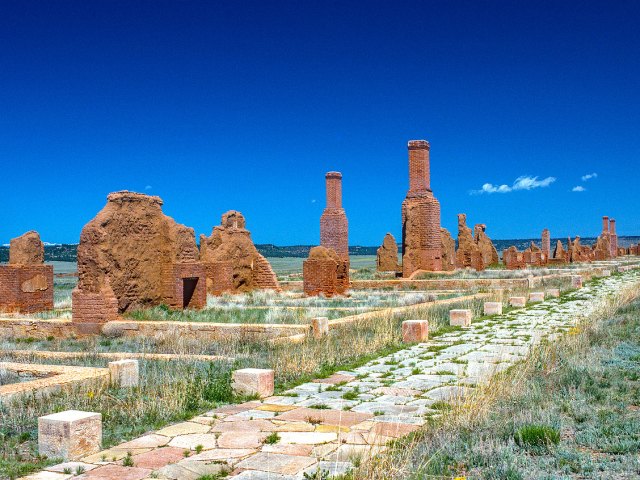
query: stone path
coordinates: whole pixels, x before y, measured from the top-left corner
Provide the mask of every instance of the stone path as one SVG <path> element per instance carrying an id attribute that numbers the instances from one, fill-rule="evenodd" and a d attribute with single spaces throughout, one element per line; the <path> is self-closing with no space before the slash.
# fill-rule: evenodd
<path id="1" fill-rule="evenodd" d="M 71 464 L 57 465 L 25 479 L 100 479 L 139 480 L 149 478 L 196 480 L 202 476 L 228 470 L 232 478 L 240 480 L 297 480 L 320 469 L 335 475 L 351 470 L 356 462 L 384 450 L 388 441 L 403 436 L 420 427 L 428 416 L 438 415 L 445 402 L 455 401 L 473 391 L 474 387 L 528 355 L 530 348 L 544 338 L 553 339 L 596 310 L 602 299 L 619 291 L 621 287 L 640 282 L 640 272 L 632 271 L 624 275 L 604 278 L 599 286 L 588 285 L 559 299 L 553 299 L 518 310 L 474 322 L 470 328 L 447 333 L 432 340 L 375 360 L 355 370 L 340 372 L 328 378 L 300 385 L 282 395 L 242 404 L 222 407 L 186 422 L 174 425 Z M 78 467 L 86 472 L 74 476 Z"/>

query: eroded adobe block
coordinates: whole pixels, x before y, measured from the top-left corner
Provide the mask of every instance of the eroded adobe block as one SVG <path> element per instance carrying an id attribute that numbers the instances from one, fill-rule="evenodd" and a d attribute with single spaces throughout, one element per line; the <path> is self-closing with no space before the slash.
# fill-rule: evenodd
<path id="1" fill-rule="evenodd" d="M 582 288 L 583 284 L 582 277 L 579 275 L 575 275 L 571 277 L 571 287 L 577 289 Z"/>
<path id="2" fill-rule="evenodd" d="M 530 295 L 530 301 L 533 302 L 543 302 L 545 297 L 545 293 L 543 292 L 531 292 Z"/>
<path id="3" fill-rule="evenodd" d="M 234 371 L 232 374 L 232 389 L 236 394 L 245 395 L 257 395 L 261 398 L 267 397 L 273 395 L 274 389 L 274 370 L 270 369 L 264 369 L 248 368 Z"/>
<path id="4" fill-rule="evenodd" d="M 125 359 L 117 361 L 109 362 L 108 366 L 110 374 L 110 378 L 111 384 L 122 388 L 135 387 L 139 385 L 139 364 L 138 360 L 130 359 Z"/>
<path id="5" fill-rule="evenodd" d="M 526 298 L 521 296 L 514 296 L 509 298 L 509 305 L 514 308 L 522 308 L 526 306 Z"/>
<path id="6" fill-rule="evenodd" d="M 467 309 L 454 309 L 450 311 L 450 326 L 470 327 L 472 319 L 472 314 L 471 310 Z"/>
<path id="7" fill-rule="evenodd" d="M 313 333 L 315 338 L 319 338 L 328 334 L 329 328 L 329 324 L 328 317 L 317 317 L 312 319 L 312 325 Z"/>
<path id="8" fill-rule="evenodd" d="M 502 302 L 485 302 L 484 305 L 484 314 L 487 315 L 498 315 L 503 313 L 503 306 Z"/>
<path id="9" fill-rule="evenodd" d="M 38 418 L 38 446 L 40 455 L 46 456 L 50 458 L 61 458 L 66 461 L 78 459 L 101 451 L 102 433 L 102 417 L 100 413 L 86 412 L 73 410 L 69 410 Z"/>
<path id="10" fill-rule="evenodd" d="M 428 320 L 408 320 L 402 322 L 402 332 L 403 342 L 408 343 L 413 343 L 424 342 L 428 340 L 429 330 L 429 325 Z"/>
<path id="11" fill-rule="evenodd" d="M 555 298 L 559 298 L 560 296 L 560 289 L 555 288 L 551 288 L 546 290 L 546 294 L 550 297 Z"/>

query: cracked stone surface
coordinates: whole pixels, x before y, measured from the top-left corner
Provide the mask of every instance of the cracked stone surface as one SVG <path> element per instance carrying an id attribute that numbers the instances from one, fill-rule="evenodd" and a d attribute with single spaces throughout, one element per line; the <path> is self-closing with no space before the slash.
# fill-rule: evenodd
<path id="1" fill-rule="evenodd" d="M 404 436 L 421 427 L 427 417 L 439 415 L 444 402 L 456 402 L 473 393 L 477 386 L 486 382 L 494 375 L 526 357 L 532 348 L 544 339 L 553 340 L 595 312 L 602 301 L 626 286 L 640 283 L 640 271 L 632 270 L 624 274 L 601 278 L 597 284 L 587 283 L 582 289 L 520 309 L 479 319 L 468 328 L 449 332 L 427 341 L 376 359 L 351 371 L 339 371 L 331 377 L 302 384 L 279 395 L 237 405 L 228 405 L 203 414 L 189 421 L 173 425 L 81 460 L 86 472 L 80 476 L 63 474 L 64 466 L 57 465 L 26 478 L 87 478 L 122 480 L 138 478 L 189 479 L 226 470 L 231 478 L 242 480 L 300 480 L 320 469 L 336 475 L 352 470 L 354 460 L 364 460 L 385 450 L 389 441 Z M 122 467 L 122 460 L 128 451 L 132 453 L 133 467 Z M 265 442 L 274 431 L 279 435 L 275 443 Z"/>

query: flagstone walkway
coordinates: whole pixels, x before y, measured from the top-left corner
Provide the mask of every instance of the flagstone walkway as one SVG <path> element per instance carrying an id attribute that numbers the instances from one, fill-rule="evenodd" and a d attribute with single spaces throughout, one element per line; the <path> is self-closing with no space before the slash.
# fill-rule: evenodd
<path id="1" fill-rule="evenodd" d="M 356 462 L 383 451 L 389 440 L 406 435 L 424 424 L 426 417 L 440 414 L 445 402 L 455 401 L 472 392 L 476 386 L 525 357 L 542 338 L 552 340 L 594 312 L 605 298 L 616 293 L 624 286 L 640 282 L 640 272 L 634 270 L 623 275 L 603 278 L 597 286 L 590 284 L 559 299 L 552 299 L 501 315 L 484 318 L 473 323 L 470 328 L 454 331 L 370 362 L 352 371 L 339 372 L 328 378 L 300 385 L 280 395 L 257 401 L 222 407 L 182 423 L 173 425 L 76 462 L 58 465 L 26 478 L 39 480 L 86 479 L 140 480 L 150 478 L 193 480 L 227 470 L 233 480 L 297 480 L 320 469 L 335 475 L 351 470 Z"/>

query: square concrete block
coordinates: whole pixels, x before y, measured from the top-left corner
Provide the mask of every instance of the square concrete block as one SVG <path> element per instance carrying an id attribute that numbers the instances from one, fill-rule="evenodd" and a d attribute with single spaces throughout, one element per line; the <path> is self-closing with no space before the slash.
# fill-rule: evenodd
<path id="1" fill-rule="evenodd" d="M 502 302 L 485 302 L 484 305 L 484 315 L 491 315 L 502 314 L 503 312 L 503 306 Z"/>
<path id="2" fill-rule="evenodd" d="M 69 410 L 49 415 L 38 418 L 38 446 L 40 455 L 45 455 L 50 458 L 61 458 L 66 461 L 75 460 L 101 451 L 102 433 L 102 416 L 98 413 Z"/>
<path id="3" fill-rule="evenodd" d="M 328 334 L 329 328 L 329 324 L 328 317 L 317 317 L 312 319 L 312 324 L 313 334 L 315 338 L 319 338 Z"/>
<path id="4" fill-rule="evenodd" d="M 108 364 L 110 375 L 111 384 L 125 388 L 138 386 L 139 382 L 139 364 L 138 360 L 128 359 L 110 362 Z"/>
<path id="5" fill-rule="evenodd" d="M 403 342 L 408 343 L 424 342 L 428 340 L 429 330 L 429 325 L 428 320 L 408 320 L 402 322 L 402 330 Z"/>
<path id="6" fill-rule="evenodd" d="M 270 369 L 262 369 L 248 368 L 237 370 L 232 373 L 232 386 L 233 390 L 236 394 L 247 395 L 257 395 L 261 398 L 272 396 L 274 392 L 274 370 Z"/>
<path id="7" fill-rule="evenodd" d="M 510 297 L 509 300 L 509 304 L 511 307 L 518 308 L 522 308 L 526 306 L 526 298 L 524 297 Z"/>
<path id="8" fill-rule="evenodd" d="M 543 302 L 545 298 L 545 293 L 543 292 L 531 292 L 530 295 L 530 301 L 533 302 Z"/>
<path id="9" fill-rule="evenodd" d="M 572 287 L 573 288 L 577 289 L 582 288 L 582 277 L 579 275 L 575 275 L 571 277 Z"/>
<path id="10" fill-rule="evenodd" d="M 470 327 L 472 319 L 472 314 L 471 310 L 467 309 L 454 309 L 450 311 L 450 326 Z"/>
<path id="11" fill-rule="evenodd" d="M 559 298 L 560 296 L 560 289 L 552 288 L 554 289 L 547 289 L 546 294 L 550 297 L 555 298 Z"/>

